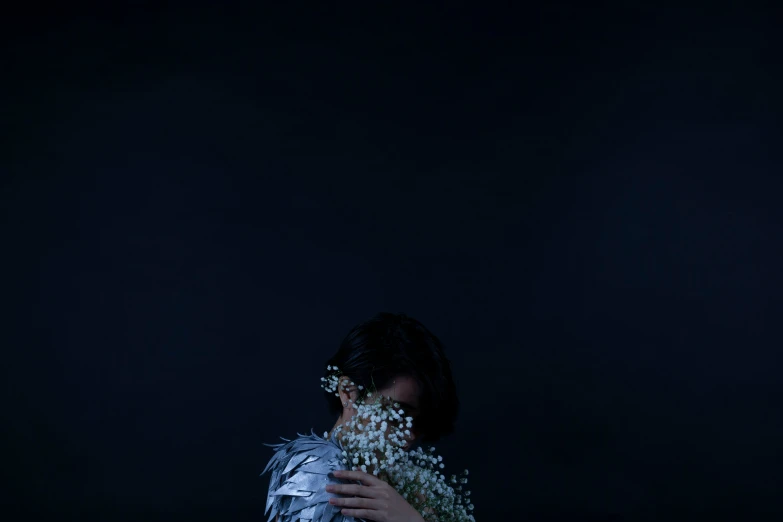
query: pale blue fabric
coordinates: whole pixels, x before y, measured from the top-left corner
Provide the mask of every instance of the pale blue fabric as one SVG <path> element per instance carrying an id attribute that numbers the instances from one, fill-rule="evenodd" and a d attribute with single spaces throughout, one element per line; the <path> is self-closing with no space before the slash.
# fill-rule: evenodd
<path id="1" fill-rule="evenodd" d="M 281 438 L 285 443 L 270 445 L 276 451 L 261 475 L 271 471 L 266 510 L 269 514 L 269 522 L 279 515 L 279 522 L 358 522 L 362 519 L 341 515 L 339 507 L 329 504 L 329 498 L 333 496 L 342 496 L 326 492 L 325 487 L 329 484 L 346 484 L 351 482 L 338 479 L 330 472 L 340 469 L 349 469 L 343 462 L 342 448 L 334 436 L 327 440 L 313 433 L 308 436 L 300 434 L 298 438 L 291 441 Z"/>

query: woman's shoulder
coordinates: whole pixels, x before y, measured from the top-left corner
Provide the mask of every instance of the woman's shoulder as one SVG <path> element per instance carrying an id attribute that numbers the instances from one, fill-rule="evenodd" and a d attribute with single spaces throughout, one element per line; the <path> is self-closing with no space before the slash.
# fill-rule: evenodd
<path id="1" fill-rule="evenodd" d="M 344 453 L 336 438 L 322 438 L 311 431 L 310 435 L 297 434 L 298 438 L 291 440 L 283 439 L 285 443 L 271 444 L 265 444 L 276 450 L 262 474 L 275 468 L 282 466 L 281 473 L 286 473 L 294 469 L 312 469 L 324 467 L 329 467 L 331 471 L 337 469 L 344 469 L 343 463 Z"/>
<path id="2" fill-rule="evenodd" d="M 275 452 L 261 475 L 271 471 L 267 500 L 266 513 L 271 510 L 270 520 L 279 514 L 281 520 L 295 519 L 296 517 L 313 520 L 342 520 L 338 508 L 329 504 L 328 500 L 332 495 L 325 491 L 325 485 L 345 483 L 332 475 L 332 471 L 345 468 L 343 450 L 334 438 L 323 438 L 311 433 L 311 435 L 298 434 L 298 438 L 281 444 L 271 445 Z"/>

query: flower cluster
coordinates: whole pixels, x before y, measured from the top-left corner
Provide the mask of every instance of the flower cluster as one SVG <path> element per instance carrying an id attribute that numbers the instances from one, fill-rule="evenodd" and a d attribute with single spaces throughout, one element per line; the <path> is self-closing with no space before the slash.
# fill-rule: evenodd
<path id="1" fill-rule="evenodd" d="M 322 381 L 321 388 L 327 392 L 339 397 L 338 387 L 340 384 L 340 376 L 342 375 L 337 366 L 327 366 L 327 371 L 332 372 L 326 377 L 322 377 L 321 380 Z M 359 385 L 357 390 L 362 391 L 365 387 Z M 354 382 L 350 382 L 350 386 L 355 386 Z"/>
<path id="2" fill-rule="evenodd" d="M 464 470 L 462 478 L 452 475 L 448 481 L 442 471 L 444 466 L 442 457 L 435 454 L 435 448 L 406 450 L 413 426 L 413 418 L 405 415 L 404 410 L 389 397 L 382 397 L 374 391 L 369 391 L 352 404 L 357 413 L 345 424 L 337 428 L 336 434 L 343 450 L 343 463 L 351 469 L 374 474 L 391 485 L 427 520 L 436 520 L 440 522 L 476 522 L 472 514 L 473 506 L 469 499 L 470 491 L 464 490 L 467 480 L 468 471 Z M 326 367 L 331 372 L 327 378 L 322 378 L 322 388 L 339 396 L 338 387 L 343 386 L 348 389 L 355 384 L 341 375 L 336 367 Z"/>
<path id="3" fill-rule="evenodd" d="M 341 374 L 336 366 L 327 366 L 327 371 L 331 372 L 327 378 L 323 377 L 321 379 L 322 383 L 321 386 L 325 391 L 329 393 L 333 393 L 339 397 L 339 393 L 337 391 L 339 383 L 339 377 Z"/>

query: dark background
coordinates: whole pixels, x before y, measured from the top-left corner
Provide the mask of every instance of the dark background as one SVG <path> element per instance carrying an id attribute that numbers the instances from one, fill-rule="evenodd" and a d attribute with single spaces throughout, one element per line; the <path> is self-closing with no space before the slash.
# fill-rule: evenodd
<path id="1" fill-rule="evenodd" d="M 770 8 L 653 7 L 649 4 L 473 4 L 370 2 L 355 6 L 190 3 L 112 2 L 112 7 L 39 7 L 38 14 L 6 14 L 2 36 L 2 331 L 4 520 L 154 521 L 263 520 L 270 442 L 332 427 L 318 383 L 324 363 L 353 325 L 379 311 L 402 311 L 422 321 L 444 341 L 454 364 L 463 403 L 457 433 L 437 447 L 452 472 L 468 467 L 478 521 L 772 520 L 781 515 L 780 319 L 781 315 L 781 104 L 780 57 L 772 39 L 780 17 Z"/>

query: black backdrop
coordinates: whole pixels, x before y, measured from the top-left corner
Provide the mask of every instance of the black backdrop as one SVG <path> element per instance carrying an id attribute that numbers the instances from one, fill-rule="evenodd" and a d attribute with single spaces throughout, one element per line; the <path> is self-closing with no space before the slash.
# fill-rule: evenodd
<path id="1" fill-rule="evenodd" d="M 62 7 L 5 16 L 2 40 L 3 450 L 5 520 L 262 520 L 267 481 L 258 476 L 272 452 L 261 443 L 332 427 L 318 385 L 324 362 L 353 325 L 381 310 L 407 312 L 440 335 L 453 360 L 463 403 L 457 433 L 437 447 L 452 471 L 469 468 L 477 520 L 767 520 L 781 515 L 779 362 L 781 301 L 780 94 L 774 11 L 639 7 L 630 2 L 588 8 L 550 2 L 546 8 L 368 3 L 339 9 L 312 5 L 270 10 L 264 3 L 112 3 L 112 7 Z"/>

